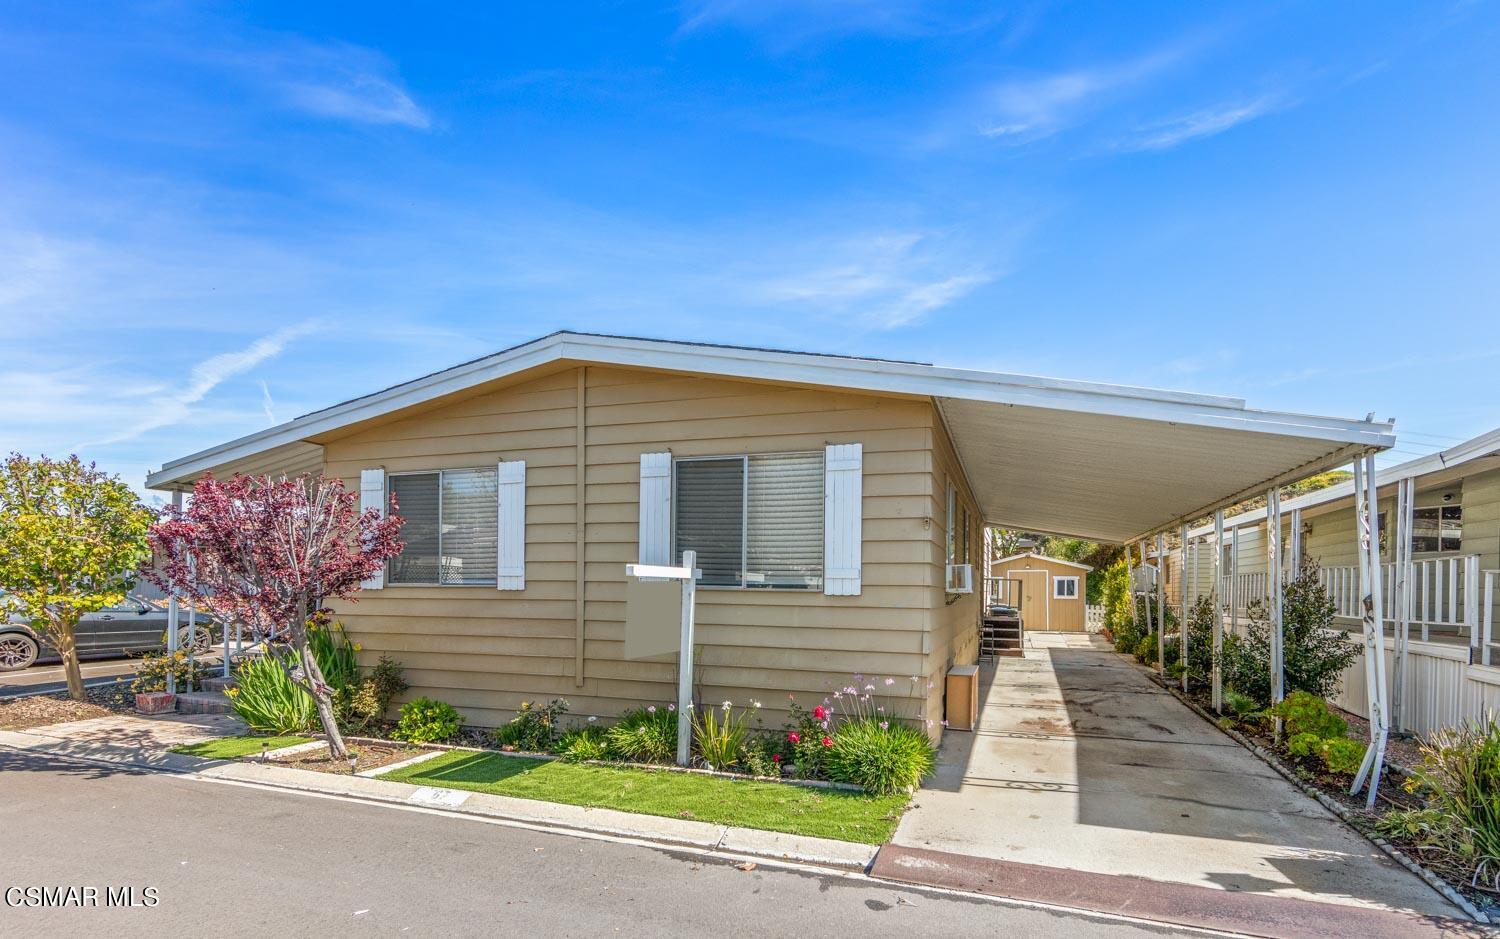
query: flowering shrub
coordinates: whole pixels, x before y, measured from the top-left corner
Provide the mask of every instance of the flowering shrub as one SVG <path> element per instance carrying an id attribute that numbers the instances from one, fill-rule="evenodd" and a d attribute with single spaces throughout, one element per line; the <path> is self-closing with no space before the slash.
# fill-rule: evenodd
<path id="1" fill-rule="evenodd" d="M 569 702 L 562 698 L 556 698 L 544 705 L 523 701 L 517 714 L 508 724 L 495 730 L 493 735 L 497 744 L 531 752 L 543 752 L 551 748 L 559 737 L 561 716 L 569 710 Z"/>
<path id="2" fill-rule="evenodd" d="M 587 726 L 569 731 L 562 736 L 557 746 L 557 752 L 565 762 L 599 761 L 606 760 L 610 757 L 606 729 L 593 725 Z"/>
<path id="3" fill-rule="evenodd" d="M 212 667 L 196 659 L 190 662 L 187 651 L 180 650 L 174 653 L 145 654 L 140 657 L 135 678 L 131 685 L 131 690 L 137 693 L 166 691 L 169 675 L 176 674 L 176 686 L 179 691 L 186 689 L 190 684 L 198 686 L 204 678 L 211 677 L 213 673 Z"/>

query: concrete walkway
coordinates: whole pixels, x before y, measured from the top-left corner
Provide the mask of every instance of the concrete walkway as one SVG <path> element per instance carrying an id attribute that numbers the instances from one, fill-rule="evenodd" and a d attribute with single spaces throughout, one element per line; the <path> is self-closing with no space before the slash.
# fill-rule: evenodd
<path id="1" fill-rule="evenodd" d="M 1253 756 L 1155 685 L 1139 667 L 1113 652 L 1102 639 L 1080 635 L 1032 634 L 1023 658 L 1005 658 L 981 671 L 982 712 L 977 733 L 946 733 L 937 773 L 920 792 L 892 841 L 895 845 L 1005 862 L 1133 878 L 1117 885 L 1121 891 L 1137 889 L 1137 880 L 1445 917 L 1464 917 L 1455 907 Z"/>

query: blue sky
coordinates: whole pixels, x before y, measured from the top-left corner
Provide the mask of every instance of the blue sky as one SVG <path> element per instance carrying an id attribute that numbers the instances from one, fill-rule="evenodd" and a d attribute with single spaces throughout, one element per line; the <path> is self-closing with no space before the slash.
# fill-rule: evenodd
<path id="1" fill-rule="evenodd" d="M 407 4 L 12 3 L 0 7 L 0 315 L 7 341 L 0 365 L 0 443 L 27 452 L 81 452 L 135 484 L 163 461 L 319 407 L 561 328 L 909 358 L 951 365 L 1237 394 L 1259 407 L 1397 419 L 1403 459 L 1500 425 L 1494 376 L 1500 368 L 1500 68 L 1500 14 L 1491 3 L 926 4 L 872 0 L 418 6 Z"/>

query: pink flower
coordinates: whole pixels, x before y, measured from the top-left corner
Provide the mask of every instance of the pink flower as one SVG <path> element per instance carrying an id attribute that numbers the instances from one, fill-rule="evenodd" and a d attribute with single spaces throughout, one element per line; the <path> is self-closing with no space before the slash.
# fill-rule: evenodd
<path id="1" fill-rule="evenodd" d="M 822 746 L 826 748 L 831 748 L 833 744 L 832 738 L 828 736 L 824 736 L 821 741 Z"/>
<path id="2" fill-rule="evenodd" d="M 820 721 L 826 719 L 827 715 L 827 709 L 821 705 L 814 708 L 813 715 L 815 719 Z"/>
<path id="3" fill-rule="evenodd" d="M 800 735 L 794 731 L 788 733 L 788 741 L 793 745 L 800 743 Z"/>
<path id="4" fill-rule="evenodd" d="M 782 757 L 779 753 L 777 754 L 773 754 L 772 758 L 773 762 L 779 763 L 782 761 Z"/>
<path id="5" fill-rule="evenodd" d="M 652 714 L 656 713 L 657 708 L 653 705 L 649 705 L 646 709 L 648 713 Z"/>
<path id="6" fill-rule="evenodd" d="M 879 723 L 880 729 L 885 730 L 889 730 L 889 722 L 883 721 Z"/>
<path id="7" fill-rule="evenodd" d="M 895 680 L 892 678 L 888 678 L 884 679 L 885 686 L 890 686 L 894 684 Z"/>
<path id="8" fill-rule="evenodd" d="M 668 703 L 667 708 L 669 712 L 675 712 L 675 704 Z"/>

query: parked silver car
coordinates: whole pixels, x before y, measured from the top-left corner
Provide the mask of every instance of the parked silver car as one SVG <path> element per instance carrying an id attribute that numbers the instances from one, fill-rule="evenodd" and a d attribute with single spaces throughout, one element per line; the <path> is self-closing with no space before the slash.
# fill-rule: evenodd
<path id="1" fill-rule="evenodd" d="M 133 592 L 121 603 L 83 616 L 76 627 L 75 636 L 80 658 L 104 658 L 159 651 L 166 643 L 167 614 L 165 605 Z M 24 669 L 39 661 L 57 661 L 61 658 L 48 639 L 36 631 L 17 613 L 9 612 L 5 622 L 0 622 L 0 672 Z M 202 652 L 207 651 L 221 632 L 206 614 L 199 613 L 190 632 L 184 612 L 179 619 L 179 648 Z"/>

